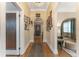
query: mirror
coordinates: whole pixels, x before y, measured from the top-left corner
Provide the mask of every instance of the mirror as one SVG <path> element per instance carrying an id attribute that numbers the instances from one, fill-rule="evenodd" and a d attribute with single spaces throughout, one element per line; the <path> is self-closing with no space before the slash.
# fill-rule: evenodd
<path id="1" fill-rule="evenodd" d="M 75 20 L 77 19 L 73 18 L 69 18 L 64 21 L 63 22 L 61 26 L 61 33 L 62 37 L 66 38 L 70 38 L 72 41 L 76 42 L 76 29 Z"/>

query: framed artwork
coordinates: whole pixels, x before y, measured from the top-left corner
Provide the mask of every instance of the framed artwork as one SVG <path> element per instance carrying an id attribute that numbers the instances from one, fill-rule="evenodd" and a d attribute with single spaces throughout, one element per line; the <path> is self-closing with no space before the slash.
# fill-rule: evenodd
<path id="1" fill-rule="evenodd" d="M 29 30 L 30 19 L 31 18 L 24 15 L 24 20 L 25 26 L 25 30 Z"/>
<path id="2" fill-rule="evenodd" d="M 52 24 L 52 11 L 50 11 L 50 15 L 48 16 L 46 24 L 47 26 L 47 31 L 50 31 L 53 25 Z"/>

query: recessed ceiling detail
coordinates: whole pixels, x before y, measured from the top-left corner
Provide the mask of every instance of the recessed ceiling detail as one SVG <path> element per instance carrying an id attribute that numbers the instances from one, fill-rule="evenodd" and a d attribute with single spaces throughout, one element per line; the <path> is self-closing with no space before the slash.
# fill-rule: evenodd
<path id="1" fill-rule="evenodd" d="M 41 10 L 47 10 L 49 3 L 45 2 L 34 2 L 32 3 L 33 2 L 28 3 L 30 8 L 30 9 L 34 11 L 35 9 L 35 11 L 38 10 L 38 11 Z"/>

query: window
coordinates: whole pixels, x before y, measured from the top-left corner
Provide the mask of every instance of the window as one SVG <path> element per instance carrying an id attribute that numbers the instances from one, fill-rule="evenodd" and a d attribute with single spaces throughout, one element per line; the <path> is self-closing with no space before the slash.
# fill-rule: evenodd
<path id="1" fill-rule="evenodd" d="M 67 21 L 69 22 L 65 22 L 63 25 L 63 32 L 71 33 L 71 21 Z"/>

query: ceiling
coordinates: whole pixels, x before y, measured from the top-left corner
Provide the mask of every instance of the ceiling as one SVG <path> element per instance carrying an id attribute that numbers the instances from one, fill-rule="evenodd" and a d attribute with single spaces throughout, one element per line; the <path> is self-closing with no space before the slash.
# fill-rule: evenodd
<path id="1" fill-rule="evenodd" d="M 47 10 L 49 3 L 45 2 L 29 2 L 28 4 L 30 8 L 31 11 L 37 11 L 42 10 L 40 11 L 44 10 Z"/>
<path id="2" fill-rule="evenodd" d="M 7 2 L 6 5 L 6 11 L 21 11 L 21 10 L 17 5 L 13 3 Z"/>
<path id="3" fill-rule="evenodd" d="M 57 8 L 57 10 L 55 11 L 60 12 L 75 12 L 76 10 L 77 4 L 79 3 L 74 2 L 76 3 L 72 2 L 59 2 Z"/>

